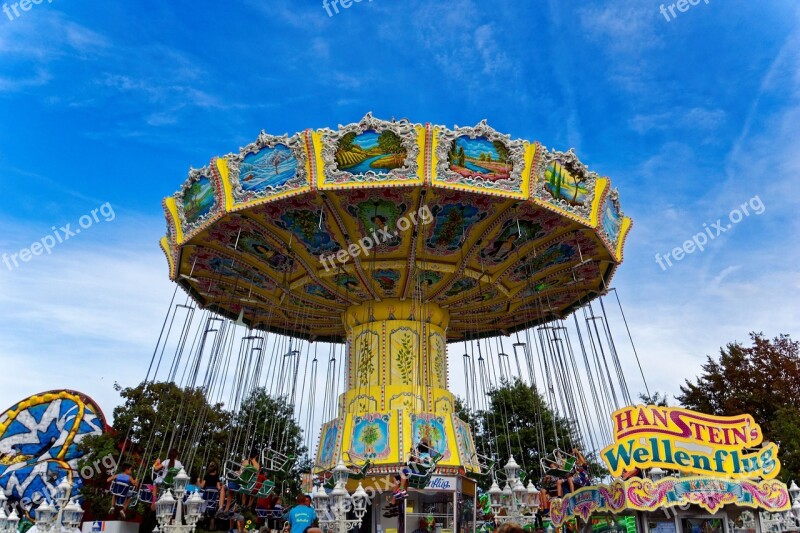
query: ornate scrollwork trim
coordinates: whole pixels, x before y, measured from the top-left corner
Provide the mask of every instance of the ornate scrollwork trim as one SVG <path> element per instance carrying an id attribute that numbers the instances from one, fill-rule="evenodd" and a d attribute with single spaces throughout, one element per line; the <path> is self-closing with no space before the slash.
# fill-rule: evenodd
<path id="1" fill-rule="evenodd" d="M 412 179 L 418 174 L 418 161 L 420 150 L 418 139 L 417 126 L 404 119 L 397 121 L 385 121 L 373 117 L 371 113 L 367 113 L 360 122 L 344 126 L 339 124 L 339 130 L 321 129 L 322 147 L 321 156 L 324 163 L 324 180 L 329 183 L 340 184 L 350 182 L 381 182 Z M 361 174 L 354 174 L 345 170 L 340 170 L 336 158 L 336 154 L 339 142 L 343 137 L 349 133 L 361 134 L 372 129 L 379 134 L 385 131 L 391 131 L 398 135 L 406 152 L 406 156 L 403 166 L 384 173 L 378 173 L 371 170 Z"/>
<path id="2" fill-rule="evenodd" d="M 308 184 L 308 180 L 306 168 L 307 164 L 307 157 L 303 137 L 301 132 L 290 137 L 286 134 L 279 136 L 268 135 L 262 130 L 257 139 L 248 145 L 240 149 L 239 154 L 230 154 L 226 157 L 230 174 L 230 180 L 234 199 L 236 203 L 243 203 L 270 197 L 294 190 Z M 273 148 L 278 145 L 283 145 L 287 147 L 297 162 L 296 174 L 278 187 L 267 186 L 258 191 L 245 191 L 243 187 L 240 172 L 241 164 L 248 155 L 255 154 L 266 148 Z"/>
<path id="3" fill-rule="evenodd" d="M 460 127 L 456 125 L 454 131 L 444 128 L 440 130 L 436 149 L 437 165 L 435 179 L 442 182 L 461 184 L 486 189 L 507 192 L 522 192 L 522 177 L 525 167 L 525 142 L 521 140 L 511 140 L 510 135 L 501 134 L 488 125 L 487 120 L 483 120 L 474 127 Z M 466 177 L 450 169 L 449 154 L 458 138 L 466 135 L 471 139 L 483 137 L 490 141 L 501 141 L 508 149 L 509 153 L 508 160 L 513 164 L 509 179 L 493 180 L 488 180 L 480 176 Z"/>

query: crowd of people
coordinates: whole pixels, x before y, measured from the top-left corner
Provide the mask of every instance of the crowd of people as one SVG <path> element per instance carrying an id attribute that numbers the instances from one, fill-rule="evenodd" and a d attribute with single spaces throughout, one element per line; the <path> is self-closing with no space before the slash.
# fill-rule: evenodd
<path id="1" fill-rule="evenodd" d="M 291 533 L 323 533 L 318 524 L 318 520 L 309 496 L 300 494 L 295 506 L 283 507 L 280 494 L 260 494 L 261 489 L 268 480 L 260 465 L 257 450 L 252 450 L 244 459 L 237 471 L 227 479 L 221 475 L 217 462 L 209 462 L 203 477 L 192 475 L 186 489 L 186 495 L 200 491 L 207 503 L 203 518 L 205 526 L 212 531 L 218 530 L 219 521 L 228 521 L 228 530 L 232 533 L 243 533 L 248 520 L 270 531 L 283 531 L 286 523 Z M 135 490 L 143 487 L 142 482 L 134 477 L 132 464 L 124 462 L 116 473 L 108 477 L 107 482 L 111 484 L 112 502 L 109 515 L 119 514 L 120 518 L 125 519 Z M 160 491 L 172 485 L 176 473 L 184 467 L 178 458 L 178 451 L 172 448 L 164 460 L 156 459 L 152 469 L 152 483 L 144 486 L 152 495 L 149 508 L 155 511 Z M 252 475 L 247 487 L 241 486 L 245 472 Z"/>
<path id="2" fill-rule="evenodd" d="M 288 522 L 290 533 L 322 533 L 309 495 L 300 494 L 294 506 L 284 507 L 280 495 L 261 490 L 269 481 L 261 466 L 258 452 L 254 449 L 243 459 L 238 469 L 226 478 L 222 476 L 216 462 L 209 463 L 203 476 L 193 476 L 185 492 L 201 491 L 208 505 L 204 517 L 206 527 L 214 532 L 223 521 L 228 521 L 228 530 L 232 533 L 244 533 L 248 521 L 271 531 L 282 531 Z M 591 483 L 589 464 L 578 448 L 573 448 L 570 454 L 557 450 L 543 462 L 544 474 L 540 483 L 540 496 L 536 522 L 539 527 L 549 512 L 551 498 L 563 496 Z M 398 530 L 405 530 L 402 520 L 405 502 L 408 497 L 409 476 L 416 475 L 421 467 L 436 466 L 431 447 L 424 439 L 411 451 L 406 468 L 395 476 L 392 491 L 383 514 L 386 518 L 398 517 Z M 171 449 L 164 460 L 157 459 L 153 466 L 153 482 L 148 487 L 152 494 L 151 509 L 155 510 L 160 491 L 173 483 L 176 472 L 183 468 L 176 449 Z M 142 483 L 134 477 L 131 463 L 123 463 L 117 473 L 109 477 L 107 481 L 112 484 L 113 503 L 109 515 L 118 511 L 121 518 L 125 520 L 133 492 L 114 492 L 113 483 L 137 489 Z M 413 533 L 430 533 L 436 529 L 427 519 L 421 519 Z M 497 533 L 517 533 L 523 530 L 518 526 L 509 523 L 497 526 Z"/>

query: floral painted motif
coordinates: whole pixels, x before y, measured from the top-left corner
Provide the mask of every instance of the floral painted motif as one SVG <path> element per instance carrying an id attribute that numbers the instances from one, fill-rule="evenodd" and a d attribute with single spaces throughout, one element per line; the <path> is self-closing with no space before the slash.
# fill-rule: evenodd
<path id="1" fill-rule="evenodd" d="M 555 526 L 560 526 L 571 517 L 579 516 L 585 520 L 593 513 L 607 511 L 615 513 L 624 510 L 655 511 L 667 507 L 696 505 L 714 514 L 725 505 L 732 504 L 775 512 L 788 510 L 790 506 L 789 494 L 785 484 L 777 480 L 755 481 L 692 476 L 679 478 L 667 477 L 658 481 L 648 479 L 632 478 L 626 481 L 617 480 L 610 485 L 601 485 L 583 488 L 561 499 L 553 499 L 551 503 L 551 517 Z"/>

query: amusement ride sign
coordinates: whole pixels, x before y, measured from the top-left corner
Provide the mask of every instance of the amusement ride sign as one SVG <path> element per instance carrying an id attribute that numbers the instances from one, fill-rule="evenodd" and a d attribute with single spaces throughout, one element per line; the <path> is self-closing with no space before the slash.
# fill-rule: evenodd
<path id="1" fill-rule="evenodd" d="M 702 475 L 742 479 L 760 478 L 773 480 L 780 472 L 780 462 L 777 457 L 778 446 L 772 442 L 753 450 L 763 442 L 763 434 L 760 427 L 749 414 L 729 417 L 707 415 L 680 408 L 638 405 L 626 407 L 615 412 L 613 418 L 615 442 L 602 451 L 602 456 L 610 471 L 612 476 L 619 476 L 630 469 L 659 467 Z"/>

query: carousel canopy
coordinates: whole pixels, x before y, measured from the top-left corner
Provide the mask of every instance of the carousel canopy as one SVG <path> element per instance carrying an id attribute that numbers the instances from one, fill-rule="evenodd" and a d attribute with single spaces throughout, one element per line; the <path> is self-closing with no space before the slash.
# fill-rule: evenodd
<path id="1" fill-rule="evenodd" d="M 623 243 L 630 225 L 608 180 L 591 171 L 571 152 L 550 151 L 536 141 L 513 140 L 482 122 L 474 127 L 446 127 L 376 119 L 369 114 L 358 123 L 282 136 L 261 133 L 255 142 L 230 155 L 212 159 L 207 167 L 192 170 L 179 191 L 164 201 L 169 233 L 161 242 L 169 262 L 170 274 L 201 306 L 232 318 L 241 318 L 248 326 L 314 340 L 341 342 L 346 336 L 343 313 L 352 306 L 385 300 L 433 303 L 449 312 L 448 341 L 510 333 L 561 317 L 604 292 L 623 257 Z"/>

